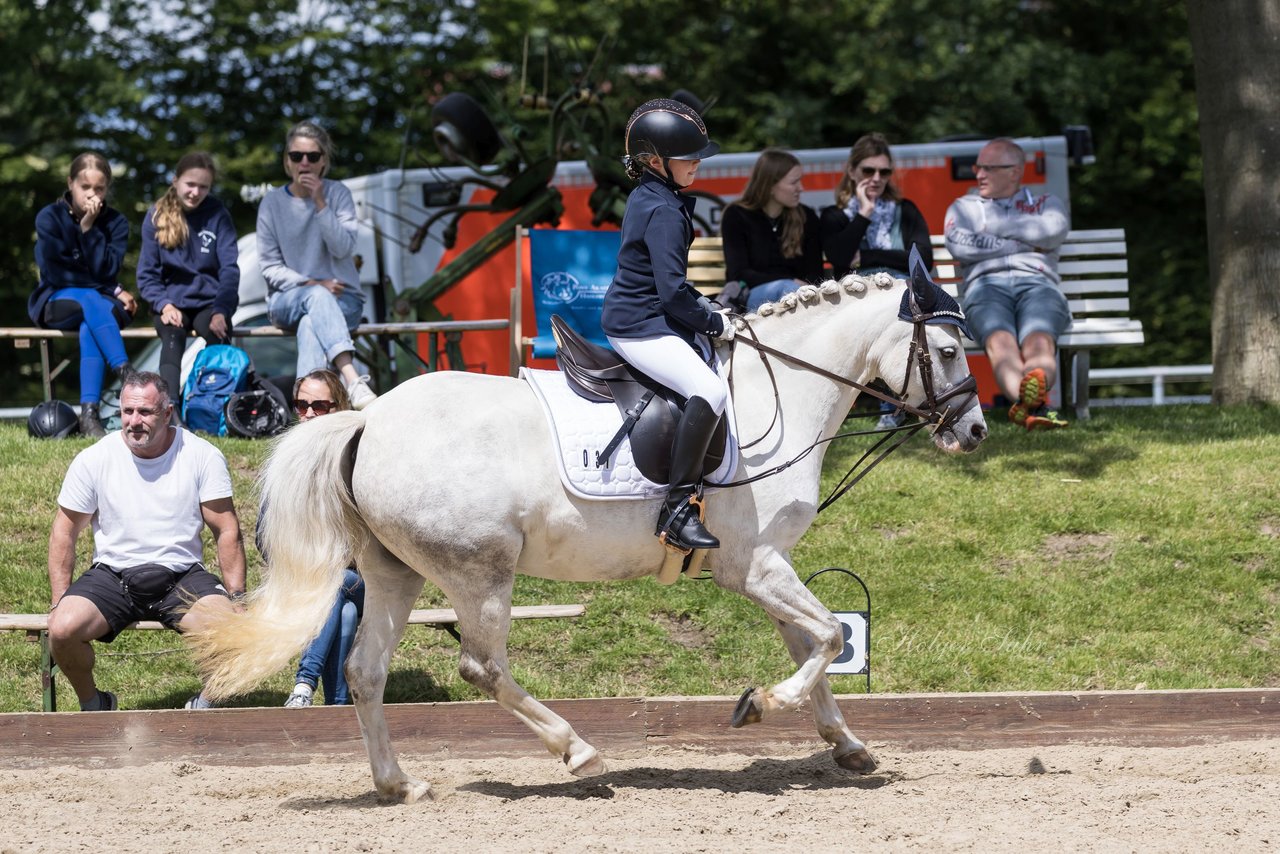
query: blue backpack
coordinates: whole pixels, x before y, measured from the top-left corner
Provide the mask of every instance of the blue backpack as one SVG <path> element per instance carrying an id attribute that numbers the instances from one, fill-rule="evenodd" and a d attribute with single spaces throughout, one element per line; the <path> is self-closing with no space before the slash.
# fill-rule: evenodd
<path id="1" fill-rule="evenodd" d="M 230 345 L 218 344 L 207 346 L 198 353 L 183 390 L 182 417 L 188 429 L 225 437 L 228 431 L 224 408 L 231 396 L 246 389 L 251 371 L 251 359 L 243 349 Z"/>

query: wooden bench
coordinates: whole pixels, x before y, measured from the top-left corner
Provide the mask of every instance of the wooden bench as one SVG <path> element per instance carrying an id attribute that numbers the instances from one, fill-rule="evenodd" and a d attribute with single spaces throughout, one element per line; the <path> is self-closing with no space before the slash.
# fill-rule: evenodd
<path id="1" fill-rule="evenodd" d="M 0 614 L 0 631 L 25 631 L 29 640 L 40 642 L 41 665 L 42 709 L 47 712 L 56 711 L 56 686 L 54 680 L 57 668 L 53 661 L 47 634 L 48 614 Z M 557 605 L 512 606 L 511 619 L 576 618 L 585 613 L 585 606 L 581 604 Z M 456 627 L 457 615 L 453 609 L 421 609 L 410 611 L 407 625 L 426 625 L 449 632 L 456 639 L 461 639 Z M 162 623 L 154 621 L 140 621 L 129 628 L 137 630 L 165 630 Z"/>
<path id="2" fill-rule="evenodd" d="M 448 335 L 468 331 L 501 330 L 509 327 L 510 321 L 503 319 L 487 320 L 381 323 L 360 324 L 352 333 L 353 338 L 380 338 L 407 335 L 427 334 L 430 338 L 428 370 L 434 370 L 437 335 Z M 29 349 L 34 341 L 40 349 L 44 400 L 52 399 L 52 381 L 71 363 L 66 359 L 54 368 L 51 361 L 51 342 L 65 339 L 78 340 L 79 332 L 23 327 L 0 328 L 0 339 L 12 340 L 16 349 Z M 271 326 L 235 327 L 232 339 L 293 337 L 294 333 Z M 153 326 L 139 327 L 121 329 L 121 335 L 126 339 L 153 339 L 158 336 Z"/>
<path id="3" fill-rule="evenodd" d="M 1127 250 L 1124 229 L 1072 230 L 1060 250 L 1059 271 L 1072 314 L 1072 324 L 1059 339 L 1063 398 L 1063 406 L 1073 406 L 1078 419 L 1089 419 L 1090 353 L 1093 349 L 1143 343 L 1142 322 L 1129 317 Z M 723 245 L 720 237 L 696 237 L 690 251 L 688 278 L 701 292 L 710 295 L 722 289 L 726 279 Z M 943 235 L 931 235 L 935 264 L 935 280 L 956 297 L 959 280 L 957 266 L 946 249 Z M 967 352 L 983 352 L 974 341 L 965 341 Z"/>

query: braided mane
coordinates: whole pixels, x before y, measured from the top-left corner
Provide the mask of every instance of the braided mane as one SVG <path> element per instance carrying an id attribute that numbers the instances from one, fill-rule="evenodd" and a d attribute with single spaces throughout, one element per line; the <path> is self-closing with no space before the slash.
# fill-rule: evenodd
<path id="1" fill-rule="evenodd" d="M 804 304 L 817 305 L 822 303 L 821 297 L 839 296 L 845 293 L 860 298 L 875 289 L 886 291 L 898 286 L 900 280 L 886 272 L 878 272 L 868 276 L 850 274 L 838 280 L 829 280 L 817 285 L 807 284 L 773 302 L 761 304 L 753 313 L 744 316 L 748 320 L 776 317 L 780 318 L 794 312 Z"/>

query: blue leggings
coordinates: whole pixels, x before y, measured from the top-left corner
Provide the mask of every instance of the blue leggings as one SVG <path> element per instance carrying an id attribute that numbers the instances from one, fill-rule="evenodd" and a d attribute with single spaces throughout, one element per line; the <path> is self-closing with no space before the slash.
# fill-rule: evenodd
<path id="1" fill-rule="evenodd" d="M 45 306 L 43 318 L 45 328 L 69 331 L 79 330 L 80 356 L 80 403 L 94 404 L 99 402 L 107 365 L 117 369 L 128 361 L 120 330 L 132 321 L 119 301 L 91 288 L 67 288 L 55 291 Z"/>

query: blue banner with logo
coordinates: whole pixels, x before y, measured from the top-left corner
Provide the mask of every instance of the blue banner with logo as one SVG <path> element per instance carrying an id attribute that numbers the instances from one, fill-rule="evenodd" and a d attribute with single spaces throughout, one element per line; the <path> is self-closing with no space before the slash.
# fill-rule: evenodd
<path id="1" fill-rule="evenodd" d="M 559 315 L 582 336 L 602 346 L 609 346 L 600 327 L 600 319 L 604 296 L 615 274 L 620 238 L 620 231 L 599 231 L 534 229 L 529 232 L 531 280 L 538 332 L 532 346 L 533 356 L 540 358 L 555 357 L 555 343 L 550 331 L 550 315 Z"/>

